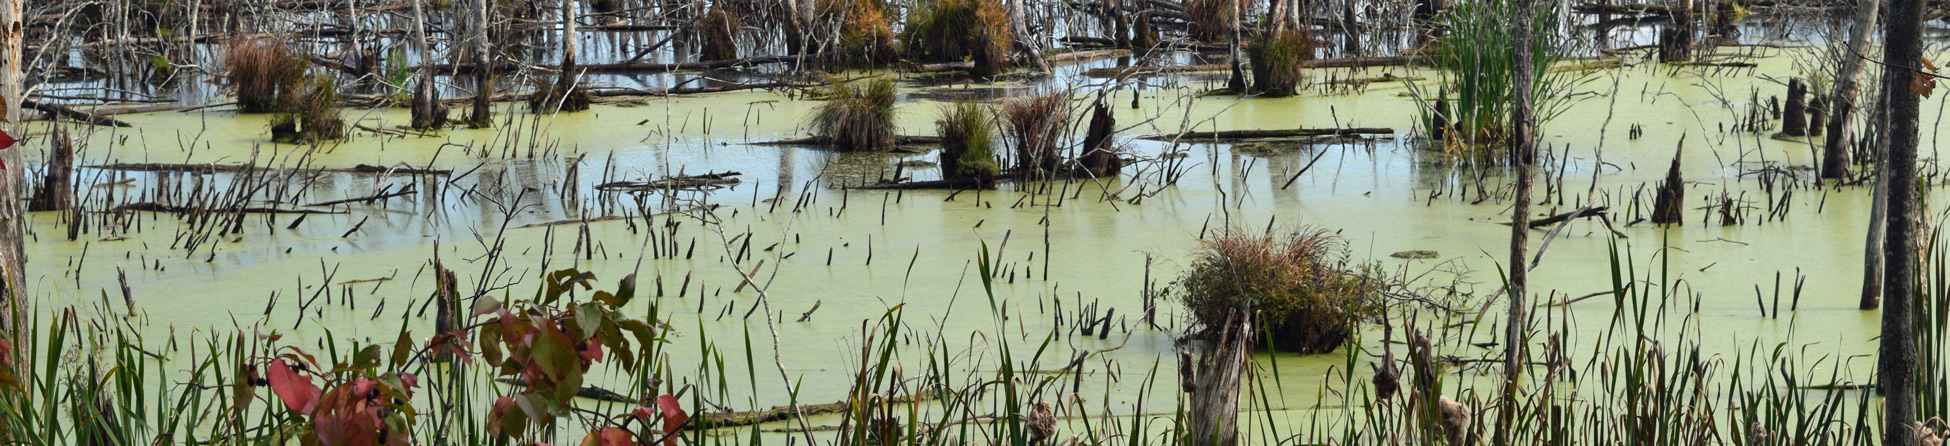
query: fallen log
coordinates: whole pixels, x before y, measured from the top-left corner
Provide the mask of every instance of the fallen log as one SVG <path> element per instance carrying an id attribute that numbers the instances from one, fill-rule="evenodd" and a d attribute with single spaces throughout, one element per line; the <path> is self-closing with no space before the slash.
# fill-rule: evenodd
<path id="1" fill-rule="evenodd" d="M 1189 131 L 1174 135 L 1145 135 L 1138 138 L 1142 139 L 1160 141 L 1174 140 L 1202 142 L 1248 140 L 1329 136 L 1372 135 L 1394 135 L 1396 130 L 1389 128 L 1337 128 L 1315 129 L 1300 128 L 1298 129 L 1271 129 L 1208 131 Z"/>
<path id="2" fill-rule="evenodd" d="M 134 126 L 128 123 L 114 119 L 76 110 L 60 105 L 38 101 L 31 99 L 22 99 L 21 107 L 46 112 L 55 116 L 67 118 L 92 125 L 96 125 L 127 128 Z"/>
<path id="3" fill-rule="evenodd" d="M 272 214 L 344 214 L 344 211 L 324 211 L 259 207 L 229 208 L 199 208 L 175 205 L 168 205 L 152 202 L 139 202 L 118 206 L 107 211 L 111 213 L 131 211 L 145 211 L 175 213 L 220 212 L 234 212 Z"/>
<path id="4" fill-rule="evenodd" d="M 1598 207 L 1583 208 L 1569 212 L 1561 213 L 1542 219 L 1534 220 L 1528 223 L 1528 227 L 1533 229 L 1557 224 L 1566 220 L 1582 218 L 1589 218 L 1602 216 L 1607 213 L 1609 207 L 1603 206 L 1596 206 Z M 1498 223 L 1507 226 L 1511 223 Z"/>
<path id="5" fill-rule="evenodd" d="M 769 422 L 786 420 L 794 416 L 791 406 L 776 406 L 771 409 L 739 412 L 706 412 L 692 417 L 690 428 L 707 429 L 746 426 Z M 840 413 L 846 411 L 850 406 L 849 401 L 840 401 L 832 403 L 798 406 L 797 414 L 807 416 Z M 906 403 L 932 400 L 940 396 L 935 392 L 924 392 L 918 395 L 899 396 L 887 399 L 883 404 L 892 403 Z"/>
<path id="6" fill-rule="evenodd" d="M 804 60 L 817 60 L 819 55 L 806 55 L 804 56 L 759 56 L 747 58 L 716 61 L 684 62 L 680 63 L 654 63 L 632 62 L 619 63 L 575 64 L 573 69 L 594 73 L 643 73 L 694 70 L 706 70 L 788 63 Z M 436 71 L 470 73 L 475 70 L 474 64 L 440 64 L 429 66 Z M 502 64 L 497 70 L 511 72 L 524 67 L 514 64 Z M 560 65 L 543 65 L 531 67 L 555 70 L 560 70 Z"/>
<path id="7" fill-rule="evenodd" d="M 225 164 L 180 164 L 158 163 L 111 163 L 85 166 L 89 168 L 108 170 L 150 172 L 207 173 L 226 173 L 256 170 L 275 170 L 279 168 L 247 165 Z M 386 173 L 414 175 L 449 175 L 453 171 L 445 169 L 392 168 L 361 164 L 350 168 L 310 168 L 301 170 L 332 173 Z"/>
<path id="8" fill-rule="evenodd" d="M 656 180 L 639 182 L 633 181 L 616 181 L 600 184 L 594 187 L 598 190 L 611 191 L 636 190 L 656 190 L 713 188 L 738 184 L 742 181 L 734 177 L 742 174 L 734 170 L 721 173 L 710 173 L 699 175 L 690 175 L 671 177 Z"/>
<path id="9" fill-rule="evenodd" d="M 822 136 L 807 137 L 781 140 L 752 142 L 753 145 L 816 145 L 820 146 L 831 145 L 831 138 Z M 938 144 L 942 142 L 941 138 L 934 136 L 908 135 L 894 136 L 894 145 L 915 145 Z"/>
<path id="10" fill-rule="evenodd" d="M 980 188 L 984 187 L 983 182 L 975 179 L 948 179 L 946 180 L 916 181 L 873 184 L 856 187 L 851 189 L 870 190 L 907 190 L 930 189 L 951 189 Z"/>
<path id="11" fill-rule="evenodd" d="M 364 197 L 352 198 L 310 204 L 304 205 L 313 207 L 322 206 L 331 206 L 341 204 L 354 203 L 369 204 L 373 202 L 390 198 L 408 195 L 418 192 L 413 186 L 409 185 L 402 190 L 395 192 L 384 192 Z"/>
<path id="12" fill-rule="evenodd" d="M 1131 74 L 1148 75 L 1159 75 L 1180 73 L 1230 71 L 1230 66 L 1223 64 L 1213 65 L 1191 65 L 1148 67 L 1114 67 L 1090 69 L 1083 72 L 1084 76 L 1101 78 L 1122 76 Z M 1300 62 L 1301 68 L 1343 68 L 1401 66 L 1411 64 L 1415 58 L 1410 56 L 1392 56 L 1388 57 L 1364 57 L 1319 59 Z M 1250 62 L 1243 66 L 1250 67 Z"/>
<path id="13" fill-rule="evenodd" d="M 584 398 L 601 401 L 640 405 L 650 404 L 648 402 L 630 398 L 619 393 L 593 386 L 583 386 L 577 390 L 575 397 Z M 520 387 L 527 387 L 526 383 L 512 377 L 505 377 L 494 380 L 499 383 Z"/>

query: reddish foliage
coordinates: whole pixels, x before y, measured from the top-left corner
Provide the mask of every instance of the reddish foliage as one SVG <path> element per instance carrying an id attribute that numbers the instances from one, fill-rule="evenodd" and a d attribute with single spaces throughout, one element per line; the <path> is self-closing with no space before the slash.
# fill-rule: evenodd
<path id="1" fill-rule="evenodd" d="M 309 378 L 298 373 L 282 360 L 272 360 L 268 372 L 269 385 L 285 404 L 289 410 L 302 414 L 310 414 L 314 409 L 322 391 Z"/>

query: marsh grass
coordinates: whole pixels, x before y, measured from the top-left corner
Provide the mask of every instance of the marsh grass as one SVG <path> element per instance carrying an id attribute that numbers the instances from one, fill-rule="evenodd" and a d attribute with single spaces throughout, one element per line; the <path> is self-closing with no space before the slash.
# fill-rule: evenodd
<path id="1" fill-rule="evenodd" d="M 825 102 L 819 105 L 812 116 L 810 124 L 816 135 L 827 140 L 832 147 L 839 150 L 854 151 L 884 150 L 890 146 L 898 131 L 893 113 L 896 91 L 893 80 L 884 76 L 865 81 L 850 83 L 837 79 L 830 79 L 824 92 Z"/>
<path id="2" fill-rule="evenodd" d="M 968 61 L 975 63 L 971 74 L 980 75 L 1000 74 L 1009 68 L 1008 48 L 1013 39 L 1009 29 L 1006 12 L 1000 2 L 984 0 L 932 0 L 923 2 L 910 13 L 901 38 L 906 58 L 913 60 L 936 63 Z"/>
<path id="3" fill-rule="evenodd" d="M 1053 92 L 1008 100 L 996 106 L 995 113 L 1003 125 L 1005 140 L 1012 146 L 1017 170 L 1021 173 L 1046 172 L 1053 171 L 1061 161 L 1058 151 L 1068 118 L 1071 95 L 1063 92 Z"/>
<path id="4" fill-rule="evenodd" d="M 327 331 L 315 349 L 280 340 L 278 330 L 253 325 L 230 331 L 196 330 L 184 340 L 147 341 L 120 320 L 80 316 L 118 314 L 104 296 L 89 308 L 30 310 L 0 371 L 0 427 L 20 444 L 300 444 L 323 425 L 293 410 L 264 366 L 274 361 L 324 364 L 298 374 L 340 396 L 343 386 L 395 387 L 408 372 L 418 377 L 418 392 L 379 403 L 405 444 L 585 444 L 751 445 L 819 443 L 900 446 L 1068 444 L 1091 446 L 1199 443 L 1184 393 L 1174 391 L 1169 361 L 1125 362 L 1101 386 L 1080 387 L 1093 356 L 1053 333 L 1007 321 L 1017 303 L 996 291 L 996 263 L 985 243 L 975 263 L 991 327 L 962 340 L 907 319 L 900 304 L 862 322 L 839 366 L 847 375 L 839 419 L 814 426 L 799 418 L 762 426 L 699 428 L 655 423 L 664 403 L 702 418 L 729 406 L 757 407 L 760 392 L 779 392 L 777 383 L 760 385 L 759 344 L 748 327 L 741 340 L 685 336 L 687 315 L 669 312 L 683 304 L 650 297 L 636 311 L 649 326 L 621 322 L 633 330 L 654 328 L 656 341 L 634 346 L 630 356 L 609 356 L 585 372 L 627 382 L 621 394 L 654 396 L 655 403 L 524 401 L 546 419 L 518 420 L 528 428 L 506 437 L 511 418 L 486 415 L 515 410 L 496 398 L 533 395 L 490 379 L 509 372 L 491 361 L 434 364 L 421 360 L 440 342 L 344 343 Z M 1845 446 L 1877 444 L 1881 422 L 1871 383 L 1848 381 L 1848 363 L 1868 358 L 1804 355 L 1794 340 L 1752 344 L 1731 357 L 1699 353 L 1705 342 L 1696 315 L 1701 296 L 1691 296 L 1663 253 L 1642 269 L 1623 240 L 1611 245 L 1611 293 L 1583 305 L 1606 305 L 1612 316 L 1575 320 L 1563 309 L 1536 312 L 1522 396 L 1508 404 L 1483 398 L 1479 382 L 1499 376 L 1467 360 L 1480 320 L 1425 308 L 1400 308 L 1407 334 L 1384 328 L 1380 354 L 1350 347 L 1322 379 L 1318 402 L 1298 410 L 1283 409 L 1282 387 L 1315 384 L 1280 381 L 1279 355 L 1254 355 L 1253 377 L 1242 383 L 1241 441 L 1256 444 L 1368 445 L 1372 444 L 1485 445 L 1498 410 L 1516 411 L 1510 437 L 1514 444 Z M 1916 298 L 1923 383 L 1946 383 L 1942 357 L 1950 302 L 1950 254 L 1933 238 Z M 585 309 L 635 293 L 631 284 L 565 299 L 562 292 L 594 278 L 571 271 L 551 274 L 534 301 L 509 302 L 504 310 L 530 312 L 565 325 L 577 316 L 546 317 L 578 311 L 604 314 L 620 307 Z M 1919 416 L 1940 433 L 1947 398 L 1940 386 L 1922 385 Z M 1366 382 L 1365 359 L 1377 370 L 1402 368 L 1410 391 L 1388 392 Z M 1137 387 L 1135 403 L 1112 402 L 1117 386 Z M 696 356 L 668 352 L 669 342 L 696 342 Z M 803 404 L 799 384 L 783 385 L 791 408 Z M 498 334 L 483 332 L 481 349 L 453 353 L 484 356 Z M 1297 413 L 1300 423 L 1286 429 L 1273 412 Z M 417 423 L 393 415 L 417 406 Z M 786 443 L 760 434 L 769 431 L 795 437 Z M 611 336 L 606 325 L 596 328 L 596 339 Z M 580 351 L 563 358 L 572 371 Z M 1393 351 L 1404 348 L 1407 358 L 1398 365 Z M 1172 397 L 1156 401 L 1161 384 Z"/>
<path id="5" fill-rule="evenodd" d="M 346 133 L 345 124 L 341 116 L 335 77 L 330 75 L 309 76 L 307 84 L 299 92 L 298 98 L 272 121 L 271 133 L 274 141 L 290 144 L 308 144 L 343 139 Z"/>
<path id="6" fill-rule="evenodd" d="M 943 107 L 943 118 L 936 123 L 938 133 L 943 143 L 939 165 L 945 179 L 972 179 L 983 184 L 992 179 L 1000 172 L 993 153 L 994 137 L 994 125 L 986 108 L 971 100 L 957 102 Z"/>
<path id="7" fill-rule="evenodd" d="M 1251 71 L 1253 78 L 1252 89 L 1254 93 L 1268 96 L 1281 97 L 1294 95 L 1304 79 L 1301 63 L 1312 58 L 1314 51 L 1313 39 L 1304 31 L 1290 29 L 1281 31 L 1264 33 L 1258 40 L 1245 48 L 1251 63 Z"/>
<path id="8" fill-rule="evenodd" d="M 239 109 L 246 113 L 271 113 L 285 111 L 296 104 L 308 81 L 305 74 L 311 64 L 286 46 L 282 41 L 262 39 L 240 39 L 231 40 L 223 54 L 227 81 L 235 88 Z"/>
<path id="9" fill-rule="evenodd" d="M 1382 283 L 1373 267 L 1347 262 L 1343 240 L 1335 235 L 1314 230 L 1303 230 L 1281 235 L 1260 235 L 1234 230 L 1202 241 L 1175 285 L 1165 295 L 1185 307 L 1194 334 L 1212 337 L 1225 327 L 1223 323 L 1239 311 L 1254 312 L 1263 325 L 1257 344 L 1278 350 L 1312 354 L 1329 352 L 1345 344 L 1357 327 L 1357 323 L 1375 312 Z"/>
<path id="10" fill-rule="evenodd" d="M 1513 101 L 1511 81 L 1513 71 L 1521 69 L 1532 70 L 1535 74 L 1532 94 L 1538 127 L 1561 114 L 1569 105 L 1567 98 L 1574 87 L 1582 83 L 1582 75 L 1566 72 L 1551 72 L 1548 68 L 1563 60 L 1573 43 L 1554 31 L 1560 11 L 1553 7 L 1539 9 L 1535 22 L 1532 65 L 1518 68 L 1514 63 L 1514 42 L 1509 23 L 1514 6 L 1509 0 L 1477 0 L 1481 4 L 1455 8 L 1443 15 L 1445 35 L 1433 45 L 1425 59 L 1441 72 L 1439 93 L 1431 95 L 1424 86 L 1408 82 L 1411 95 L 1420 103 L 1422 134 L 1442 137 L 1428 142 L 1430 147 L 1449 154 L 1480 160 L 1497 160 L 1508 140 L 1510 107 Z M 1446 110 L 1436 110 L 1437 103 L 1447 103 Z M 1435 128 L 1439 124 L 1446 124 L 1446 128 Z"/>

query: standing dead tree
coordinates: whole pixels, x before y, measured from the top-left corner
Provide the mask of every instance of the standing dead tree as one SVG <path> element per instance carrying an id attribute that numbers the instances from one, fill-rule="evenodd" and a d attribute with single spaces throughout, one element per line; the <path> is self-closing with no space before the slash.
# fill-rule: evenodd
<path id="1" fill-rule="evenodd" d="M 1826 123 L 1816 123 L 1816 125 L 1826 125 L 1827 134 L 1824 143 L 1824 155 L 1821 173 L 1821 179 L 1840 179 L 1848 176 L 1849 150 L 1853 144 L 1850 126 L 1851 117 L 1860 88 L 1859 80 L 1862 69 L 1862 55 L 1866 50 L 1869 38 L 1874 31 L 1877 16 L 1881 0 L 1863 0 L 1858 3 L 1852 22 L 1847 47 L 1841 57 L 1842 65 L 1834 77 L 1835 83 L 1828 104 L 1829 111 Z"/>
<path id="2" fill-rule="evenodd" d="M 412 99 L 411 127 L 415 129 L 437 129 L 445 126 L 448 119 L 448 108 L 439 100 L 432 64 L 423 62 L 419 65 L 415 89 Z M 413 10 L 413 25 L 412 34 L 416 50 L 421 61 L 432 61 L 430 46 L 426 34 L 426 24 L 423 0 L 413 0 L 411 5 Z"/>
<path id="3" fill-rule="evenodd" d="M 1232 446 L 1237 444 L 1237 417 L 1243 380 L 1247 372 L 1248 359 L 1252 348 L 1253 328 L 1250 310 L 1237 310 L 1229 317 L 1218 338 L 1211 340 L 1213 346 L 1200 354 L 1196 366 L 1191 366 L 1190 352 L 1180 351 L 1181 381 L 1185 391 L 1191 393 L 1191 406 L 1187 413 L 1191 419 L 1186 444 L 1197 446 Z"/>

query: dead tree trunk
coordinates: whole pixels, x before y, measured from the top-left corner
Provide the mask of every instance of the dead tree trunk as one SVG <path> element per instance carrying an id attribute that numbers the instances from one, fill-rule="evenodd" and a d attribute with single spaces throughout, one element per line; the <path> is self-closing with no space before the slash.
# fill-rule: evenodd
<path id="1" fill-rule="evenodd" d="M 6 307 L 0 311 L 0 330 L 14 331 L 14 319 L 23 310 L 16 304 L 25 284 L 24 265 L 26 261 L 23 243 L 25 216 L 20 207 L 20 191 L 24 184 L 24 163 L 21 147 L 0 150 L 0 163 L 6 166 L 0 173 L 0 276 L 0 304 Z M 0 119 L 0 132 L 18 136 L 24 79 L 22 66 L 23 40 L 23 0 L 0 0 L 0 34 L 0 110 L 5 119 Z"/>
<path id="2" fill-rule="evenodd" d="M 470 123 L 474 128 L 485 128 L 492 125 L 491 104 L 494 91 L 494 65 L 492 61 L 493 50 L 490 39 L 493 5 L 487 0 L 475 0 L 473 19 L 475 21 L 472 51 L 475 67 L 474 75 L 476 92 L 473 102 Z"/>
<path id="3" fill-rule="evenodd" d="M 438 307 L 436 311 L 436 336 L 453 332 L 459 329 L 459 303 L 458 282 L 454 272 L 448 269 L 436 258 L 434 267 L 436 275 L 435 303 Z M 453 356 L 450 349 L 440 349 L 434 358 L 435 362 L 450 362 Z"/>
<path id="4" fill-rule="evenodd" d="M 1850 126 L 1851 117 L 1860 88 L 1861 58 L 1855 55 L 1866 55 L 1868 40 L 1873 33 L 1881 0 L 1860 0 L 1853 20 L 1847 49 L 1848 53 L 1844 55 L 1841 70 L 1835 75 L 1836 82 L 1827 105 L 1829 109 L 1826 124 L 1826 134 L 1821 179 L 1840 179 L 1848 176 L 1849 150 L 1853 143 Z"/>
<path id="5" fill-rule="evenodd" d="M 1519 0 L 1513 9 L 1515 16 L 1511 26 L 1513 48 L 1513 66 L 1511 83 L 1512 101 L 1510 110 L 1511 134 L 1511 155 L 1516 165 L 1516 192 L 1512 213 L 1512 229 L 1510 243 L 1509 295 L 1510 299 L 1505 328 L 1503 410 L 1499 411 L 1495 444 L 1510 444 L 1517 394 L 1524 361 L 1524 317 L 1527 298 L 1527 253 L 1534 156 L 1534 117 L 1532 113 L 1532 85 L 1534 81 L 1532 31 L 1534 18 L 1533 1 Z"/>
<path id="6" fill-rule="evenodd" d="M 1691 0 L 1678 0 L 1672 9 L 1673 13 L 1673 23 L 1660 29 L 1659 38 L 1659 56 L 1661 62 L 1683 62 L 1691 60 L 1691 49 L 1695 26 Z"/>
<path id="7" fill-rule="evenodd" d="M 1782 134 L 1795 137 L 1806 136 L 1808 127 L 1806 104 L 1807 91 L 1804 83 L 1798 78 L 1791 78 L 1788 84 L 1787 101 L 1784 107 L 1782 122 Z"/>
<path id="8" fill-rule="evenodd" d="M 1885 252 L 1888 197 L 1888 185 L 1887 146 L 1888 112 L 1886 102 L 1891 86 L 1883 84 L 1879 89 L 1869 127 L 1869 152 L 1863 155 L 1872 160 L 1874 172 L 1873 194 L 1865 244 L 1863 285 L 1859 303 L 1859 309 L 1871 310 L 1879 307 L 1883 289 L 1885 260 L 1883 256 Z"/>
<path id="9" fill-rule="evenodd" d="M 1232 446 L 1237 444 L 1237 418 L 1242 382 L 1247 371 L 1247 363 L 1252 347 L 1253 330 L 1251 314 L 1247 311 L 1235 311 L 1209 350 L 1200 355 L 1195 374 L 1182 381 L 1191 383 L 1191 408 L 1187 413 L 1192 417 L 1188 440 L 1191 446 Z"/>
<path id="10" fill-rule="evenodd" d="M 1656 224 L 1683 224 L 1684 183 L 1680 173 L 1681 159 L 1683 152 L 1683 139 L 1682 139 L 1669 168 L 1668 175 L 1658 186 L 1655 198 L 1652 222 Z"/>
<path id="11" fill-rule="evenodd" d="M 576 29 L 575 0 L 559 0 L 561 4 L 561 20 L 563 56 L 557 80 L 551 86 L 543 88 L 545 94 L 536 94 L 531 97 L 530 107 L 533 113 L 571 112 L 587 110 L 589 106 L 589 99 L 579 86 L 580 73 L 576 66 L 578 34 Z"/>
<path id="12" fill-rule="evenodd" d="M 1876 378 L 1884 395 L 1883 446 L 1912 446 L 1917 444 L 1917 425 L 1916 377 L 1918 355 L 1914 329 L 1913 304 L 1918 257 L 1917 228 L 1918 195 L 1919 95 L 1910 89 L 1895 86 L 1906 85 L 1919 74 L 1922 61 L 1921 24 L 1924 8 L 1921 0 L 1891 0 L 1884 46 L 1884 82 L 1889 115 L 1886 164 L 1888 176 L 1887 240 L 1884 247 L 1886 295 L 1895 297 L 1883 303 Z"/>
<path id="13" fill-rule="evenodd" d="M 1243 56 L 1240 45 L 1243 36 L 1241 18 L 1243 14 L 1243 3 L 1247 0 L 1232 0 L 1229 20 L 1231 24 L 1231 30 L 1228 45 L 1228 62 L 1231 72 L 1228 84 L 1228 88 L 1235 94 L 1245 95 L 1247 91 L 1244 75 Z"/>
<path id="14" fill-rule="evenodd" d="M 1103 176 L 1113 176 L 1118 174 L 1122 163 L 1115 151 L 1113 135 L 1116 129 L 1115 120 L 1104 103 L 1100 100 L 1094 106 L 1086 135 L 1083 141 L 1081 164 L 1094 175 Z"/>
<path id="15" fill-rule="evenodd" d="M 435 84 L 431 53 L 425 30 L 426 24 L 422 0 L 412 0 L 413 27 L 412 33 L 416 51 L 421 62 L 418 70 L 417 83 L 412 100 L 411 126 L 416 129 L 434 129 L 444 127 L 447 120 L 448 108 L 439 99 Z"/>
<path id="16" fill-rule="evenodd" d="M 34 195 L 29 206 L 29 211 L 54 211 L 67 210 L 73 206 L 73 188 L 72 179 L 74 168 L 74 156 L 72 139 L 66 129 L 56 130 L 50 145 L 49 153 L 39 190 Z"/>

